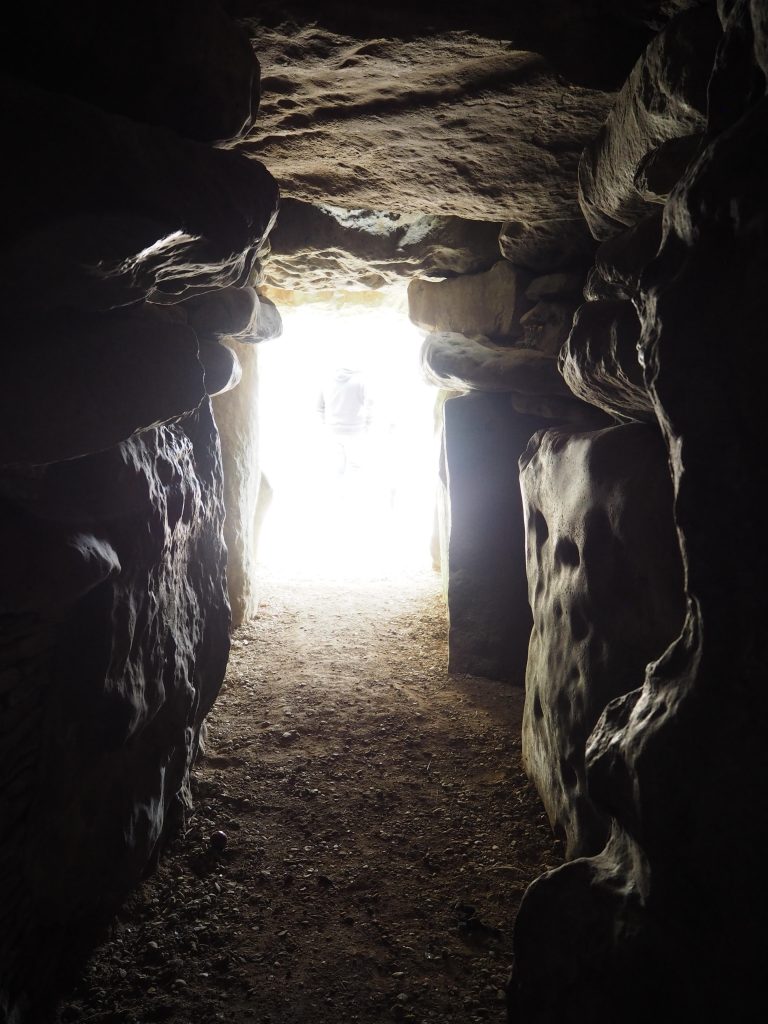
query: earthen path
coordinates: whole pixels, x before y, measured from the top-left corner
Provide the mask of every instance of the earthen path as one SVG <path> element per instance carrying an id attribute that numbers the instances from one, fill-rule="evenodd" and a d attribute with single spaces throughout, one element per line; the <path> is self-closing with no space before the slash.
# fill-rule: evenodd
<path id="1" fill-rule="evenodd" d="M 521 693 L 501 683 L 446 673 L 446 616 L 437 576 L 425 571 L 405 578 L 339 582 L 265 579 L 259 617 L 236 633 L 225 687 L 211 716 L 205 752 L 193 776 L 195 810 L 153 874 L 124 908 L 108 942 L 98 950 L 77 993 L 62 1011 L 62 1021 L 145 1023 L 156 1021 L 285 1024 L 483 1021 L 504 1021 L 504 987 L 511 963 L 511 929 L 521 896 L 532 878 L 560 860 L 535 795 L 520 770 Z"/>

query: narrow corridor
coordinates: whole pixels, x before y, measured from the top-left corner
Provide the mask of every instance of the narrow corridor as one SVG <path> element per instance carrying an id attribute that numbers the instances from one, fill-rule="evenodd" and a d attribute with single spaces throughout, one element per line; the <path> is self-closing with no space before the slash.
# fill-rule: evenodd
<path id="1" fill-rule="evenodd" d="M 504 1021 L 504 984 L 511 964 L 511 924 L 524 889 L 539 873 L 560 862 L 556 847 L 518 758 L 522 693 L 498 682 L 446 673 L 445 611 L 436 574 L 425 572 L 406 579 L 338 582 L 264 580 L 260 616 L 236 633 L 225 688 L 210 717 L 206 750 L 193 775 L 194 810 L 152 877 L 129 899 L 108 942 L 98 950 L 75 999 L 63 1009 L 62 1021 L 137 1024 L 148 1022 L 292 1022 Z"/>

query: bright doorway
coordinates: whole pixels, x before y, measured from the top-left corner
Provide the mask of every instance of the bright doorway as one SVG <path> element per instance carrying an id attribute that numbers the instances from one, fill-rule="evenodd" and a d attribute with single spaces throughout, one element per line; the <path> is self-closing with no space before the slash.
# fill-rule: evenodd
<path id="1" fill-rule="evenodd" d="M 259 562 L 275 574 L 331 579 L 390 577 L 431 568 L 439 447 L 435 426 L 436 390 L 422 379 L 419 355 L 424 336 L 399 308 L 346 302 L 337 306 L 309 304 L 283 309 L 284 335 L 260 347 L 260 378 L 261 466 L 274 492 L 259 543 Z M 336 435 L 322 416 L 319 400 L 325 386 L 342 368 L 365 388 L 368 426 L 351 445 Z"/>

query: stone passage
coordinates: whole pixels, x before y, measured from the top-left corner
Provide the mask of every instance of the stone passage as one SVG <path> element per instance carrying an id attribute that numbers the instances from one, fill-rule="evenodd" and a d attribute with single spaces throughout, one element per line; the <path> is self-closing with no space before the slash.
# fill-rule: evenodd
<path id="1" fill-rule="evenodd" d="M 235 634 L 228 675 L 210 722 L 205 756 L 192 778 L 197 807 L 155 875 L 130 899 L 119 919 L 112 939 L 96 953 L 84 983 L 62 1020 L 107 1020 L 115 1009 L 125 1024 L 164 1020 L 317 1022 L 448 1021 L 502 1023 L 514 912 L 530 879 L 561 861 L 537 799 L 520 766 L 522 692 L 505 684 L 466 675 L 447 676 L 445 613 L 435 574 L 405 580 L 320 587 L 306 583 L 266 584 L 259 618 Z M 225 849 L 211 849 L 211 835 L 226 833 Z"/>

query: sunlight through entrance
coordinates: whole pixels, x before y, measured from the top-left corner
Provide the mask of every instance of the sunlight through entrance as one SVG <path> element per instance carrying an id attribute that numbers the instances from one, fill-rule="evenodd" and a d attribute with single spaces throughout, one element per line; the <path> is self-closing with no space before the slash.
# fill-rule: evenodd
<path id="1" fill-rule="evenodd" d="M 260 380 L 261 464 L 274 493 L 259 542 L 259 563 L 276 573 L 332 579 L 388 577 L 430 568 L 438 462 L 438 442 L 435 426 L 437 391 L 420 377 L 419 352 L 424 336 L 399 309 L 345 305 L 337 309 L 307 305 L 283 310 L 283 337 L 260 346 Z"/>

